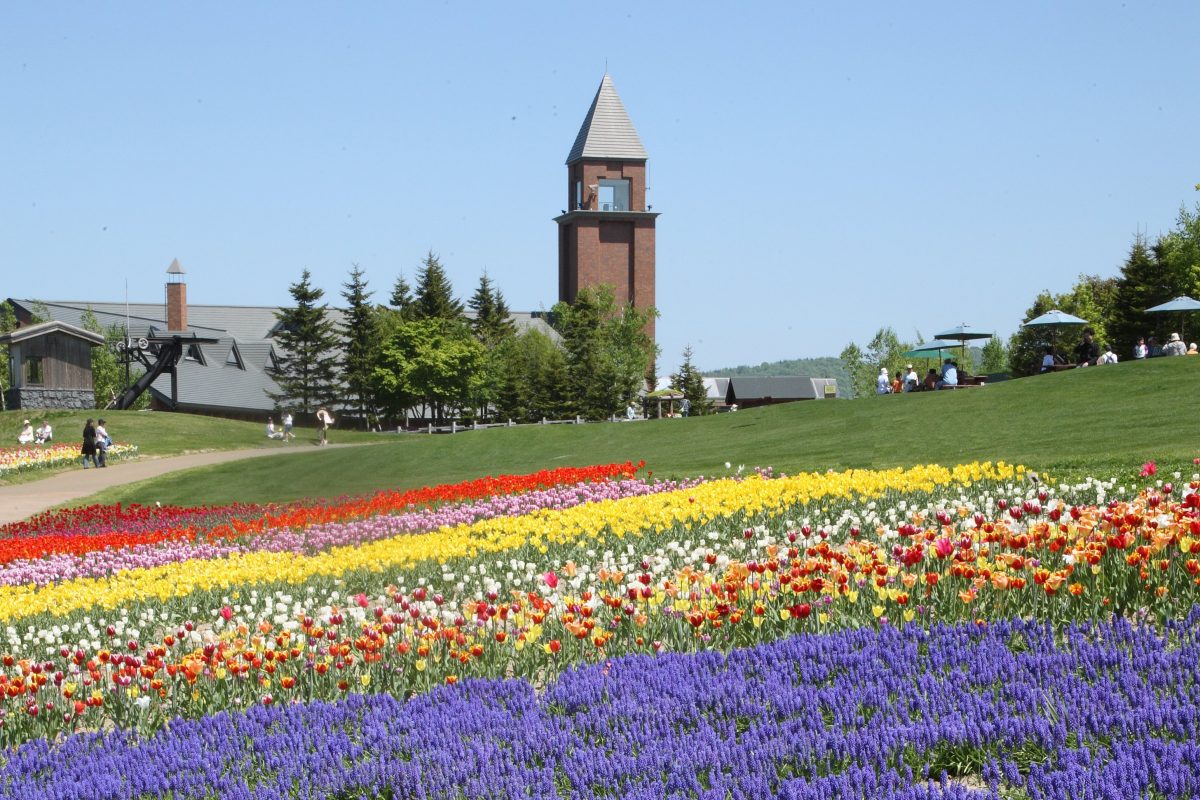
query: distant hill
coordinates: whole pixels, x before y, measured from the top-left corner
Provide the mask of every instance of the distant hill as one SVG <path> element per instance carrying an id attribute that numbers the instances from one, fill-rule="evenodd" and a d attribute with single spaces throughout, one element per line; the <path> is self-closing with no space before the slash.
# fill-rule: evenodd
<path id="1" fill-rule="evenodd" d="M 736 367 L 702 371 L 708 377 L 759 376 L 769 377 L 776 376 L 799 376 L 829 378 L 835 378 L 838 382 L 839 397 L 847 397 L 850 384 L 849 377 L 841 360 L 836 357 L 821 357 L 784 360 L 772 362 L 764 362 L 755 366 L 742 365 Z"/>

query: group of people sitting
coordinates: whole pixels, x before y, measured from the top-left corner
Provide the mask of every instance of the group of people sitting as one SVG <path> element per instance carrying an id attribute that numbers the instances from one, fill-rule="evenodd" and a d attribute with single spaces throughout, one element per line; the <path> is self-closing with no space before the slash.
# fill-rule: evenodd
<path id="1" fill-rule="evenodd" d="M 44 419 L 35 431 L 29 419 L 23 420 L 23 426 L 17 438 L 19 444 L 33 444 L 40 445 L 52 440 L 53 436 L 52 426 Z"/>
<path id="2" fill-rule="evenodd" d="M 886 367 L 881 367 L 877 382 L 876 394 L 895 394 L 918 391 L 931 391 L 966 384 L 970 378 L 965 372 L 961 372 L 957 361 L 951 358 L 946 358 L 940 371 L 933 368 L 929 369 L 923 380 L 919 377 L 912 364 L 907 364 L 904 372 L 897 371 L 891 380 Z"/>
<path id="3" fill-rule="evenodd" d="M 1040 372 L 1047 372 L 1061 369 L 1118 363 L 1118 357 L 1113 351 L 1111 345 L 1100 345 L 1095 340 L 1095 334 L 1093 328 L 1085 328 L 1082 339 L 1075 349 L 1073 362 L 1068 362 L 1049 345 L 1044 348 Z M 1140 337 L 1134 347 L 1133 354 L 1134 361 L 1150 357 L 1194 355 L 1200 354 L 1194 342 L 1189 346 L 1185 344 L 1178 333 L 1171 333 L 1167 344 L 1160 346 L 1153 337 L 1148 338 Z"/>
<path id="4" fill-rule="evenodd" d="M 1172 333 L 1166 345 L 1160 345 L 1154 337 L 1144 338 L 1140 336 L 1134 348 L 1134 359 L 1139 360 L 1149 357 L 1191 355 L 1196 355 L 1200 354 L 1197 348 L 1197 344 L 1194 342 L 1186 346 L 1178 333 Z"/>
<path id="5" fill-rule="evenodd" d="M 293 416 L 289 413 L 285 413 L 282 419 L 282 428 L 277 429 L 275 425 L 272 417 L 268 417 L 268 421 L 266 427 L 266 436 L 270 439 L 283 440 L 285 443 L 296 438 L 292 432 L 293 424 Z"/>

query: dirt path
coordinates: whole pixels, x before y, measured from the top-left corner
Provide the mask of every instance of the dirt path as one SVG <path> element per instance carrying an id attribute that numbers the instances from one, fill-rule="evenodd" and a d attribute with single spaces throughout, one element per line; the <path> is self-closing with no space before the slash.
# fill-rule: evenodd
<path id="1" fill-rule="evenodd" d="M 56 474 L 42 480 L 0 487 L 0 524 L 23 520 L 43 510 L 78 499 L 117 485 L 135 482 L 185 469 L 256 457 L 294 455 L 321 452 L 319 447 L 297 445 L 272 449 L 259 449 L 207 452 L 161 458 L 139 458 L 134 460 L 115 462 L 103 469 L 76 469 Z M 330 447 L 343 447 L 355 445 L 330 445 Z"/>

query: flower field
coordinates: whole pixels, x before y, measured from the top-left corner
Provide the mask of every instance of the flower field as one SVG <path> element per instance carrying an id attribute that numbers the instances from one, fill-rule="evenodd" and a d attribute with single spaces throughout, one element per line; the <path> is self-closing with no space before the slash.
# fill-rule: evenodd
<path id="1" fill-rule="evenodd" d="M 0 478 L 19 473 L 81 464 L 80 446 L 77 442 L 48 445 L 24 445 L 16 447 L 0 447 Z M 115 443 L 106 452 L 107 458 L 114 461 L 138 456 L 138 445 Z"/>
<path id="2" fill-rule="evenodd" d="M 283 507 L 91 508 L 52 513 L 0 529 L 0 778 L 0 796 L 170 797 L 1066 797 L 1191 797 L 1200 792 L 1199 687 L 1200 481 L 1097 480 L 1049 485 L 1018 465 L 983 463 L 888 470 L 658 480 L 631 464 L 569 469 Z"/>

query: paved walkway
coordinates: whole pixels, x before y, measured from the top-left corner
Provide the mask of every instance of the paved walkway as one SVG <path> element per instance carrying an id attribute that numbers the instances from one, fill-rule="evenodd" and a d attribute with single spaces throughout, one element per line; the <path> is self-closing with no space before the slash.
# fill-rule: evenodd
<path id="1" fill-rule="evenodd" d="M 160 458 L 143 457 L 128 461 L 117 461 L 102 469 L 74 469 L 40 480 L 0 487 L 0 524 L 23 520 L 46 509 L 88 496 L 96 492 L 122 484 L 131 483 L 186 469 L 250 458 L 320 452 L 321 448 L 305 444 L 294 444 L 287 447 L 225 451 L 215 451 Z M 332 444 L 328 447 L 356 446 Z"/>

